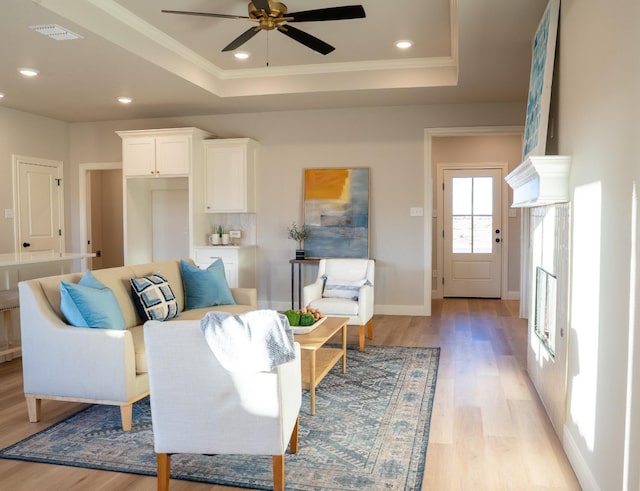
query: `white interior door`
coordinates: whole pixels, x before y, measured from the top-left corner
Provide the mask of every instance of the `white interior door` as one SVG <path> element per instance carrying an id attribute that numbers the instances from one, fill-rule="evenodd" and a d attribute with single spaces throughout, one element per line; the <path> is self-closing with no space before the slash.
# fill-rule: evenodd
<path id="1" fill-rule="evenodd" d="M 444 241 L 444 282 L 443 289 L 445 297 L 470 297 L 501 298 L 502 261 L 501 188 L 502 175 L 500 169 L 447 169 L 443 171 L 444 182 L 443 199 Z"/>
<path id="2" fill-rule="evenodd" d="M 18 216 L 18 250 L 29 252 L 51 251 L 60 252 L 62 247 L 62 221 L 61 217 L 62 203 L 62 162 L 35 161 L 19 158 L 17 162 Z"/>

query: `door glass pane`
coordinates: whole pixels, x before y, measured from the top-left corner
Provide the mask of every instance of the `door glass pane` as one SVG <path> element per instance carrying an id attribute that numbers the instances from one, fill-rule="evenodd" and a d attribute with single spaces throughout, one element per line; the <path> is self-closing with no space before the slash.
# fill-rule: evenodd
<path id="1" fill-rule="evenodd" d="M 492 216 L 473 216 L 473 242 L 472 251 L 475 253 L 492 253 Z"/>
<path id="2" fill-rule="evenodd" d="M 493 177 L 469 177 L 459 178 L 453 177 L 452 182 L 452 253 L 492 253 L 493 186 Z"/>
<path id="3" fill-rule="evenodd" d="M 469 215 L 454 215 L 452 222 L 452 248 L 454 253 L 472 253 L 472 227 L 471 229 L 472 217 Z"/>
<path id="4" fill-rule="evenodd" d="M 473 215 L 492 215 L 493 211 L 493 194 L 492 189 L 493 179 L 490 177 L 475 177 L 473 180 Z"/>
<path id="5" fill-rule="evenodd" d="M 472 212 L 472 187 L 473 183 L 472 178 L 452 178 L 452 209 L 453 215 L 470 215 Z"/>

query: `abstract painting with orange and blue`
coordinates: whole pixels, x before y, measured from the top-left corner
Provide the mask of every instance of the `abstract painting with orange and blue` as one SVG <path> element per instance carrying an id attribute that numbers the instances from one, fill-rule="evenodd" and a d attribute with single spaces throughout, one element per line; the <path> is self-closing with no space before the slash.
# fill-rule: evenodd
<path id="1" fill-rule="evenodd" d="M 310 232 L 310 236 L 304 242 L 305 255 L 309 258 L 336 257 L 350 257 L 365 258 L 369 257 L 369 168 L 324 168 L 322 169 L 304 169 L 304 221 Z"/>

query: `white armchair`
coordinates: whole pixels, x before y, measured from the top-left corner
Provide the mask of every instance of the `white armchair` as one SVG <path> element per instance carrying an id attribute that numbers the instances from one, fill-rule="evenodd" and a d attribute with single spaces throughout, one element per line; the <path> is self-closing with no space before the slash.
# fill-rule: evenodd
<path id="1" fill-rule="evenodd" d="M 349 317 L 348 325 L 357 325 L 359 329 L 359 350 L 364 352 L 365 342 L 365 325 L 367 329 L 367 337 L 372 340 L 373 334 L 374 286 L 375 262 L 370 259 L 339 258 L 321 259 L 318 266 L 318 275 L 315 282 L 303 288 L 303 305 L 319 309 L 323 314 L 330 316 Z"/>
<path id="2" fill-rule="evenodd" d="M 228 372 L 219 362 L 209 347 L 201 330 L 199 321 L 150 321 L 145 324 L 144 333 L 148 364 L 151 408 L 154 444 L 158 465 L 158 490 L 169 490 L 170 454 L 180 453 L 201 454 L 233 454 L 272 455 L 274 490 L 284 490 L 284 455 L 289 444 L 291 453 L 297 453 L 298 416 L 301 404 L 300 346 L 295 342 L 296 358 L 267 372 Z"/>

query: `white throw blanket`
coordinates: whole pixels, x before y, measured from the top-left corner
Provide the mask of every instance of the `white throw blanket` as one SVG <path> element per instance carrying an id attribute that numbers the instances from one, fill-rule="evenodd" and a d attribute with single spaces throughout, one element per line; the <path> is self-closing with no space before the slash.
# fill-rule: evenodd
<path id="1" fill-rule="evenodd" d="M 232 372 L 246 372 L 269 371 L 276 366 L 293 360 L 295 356 L 293 334 L 286 317 L 273 310 L 257 310 L 235 315 L 223 312 L 209 311 L 201 321 L 201 329 L 210 348 L 223 367 Z"/>

